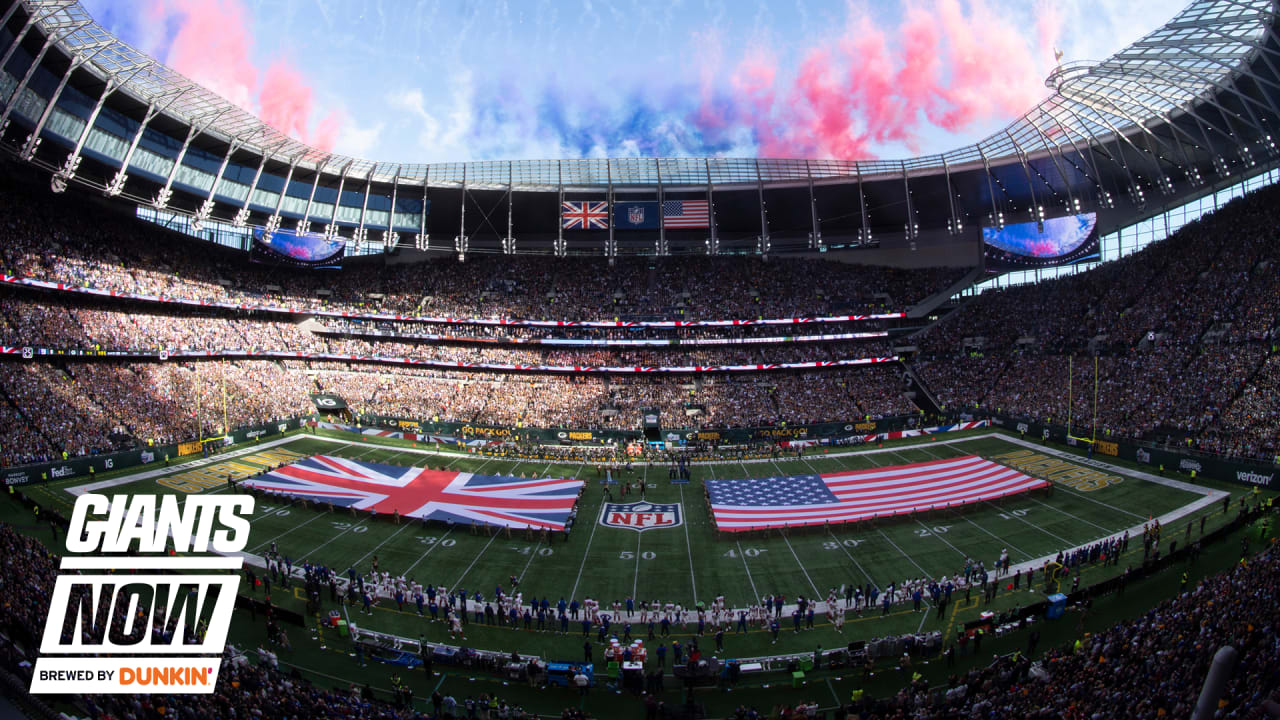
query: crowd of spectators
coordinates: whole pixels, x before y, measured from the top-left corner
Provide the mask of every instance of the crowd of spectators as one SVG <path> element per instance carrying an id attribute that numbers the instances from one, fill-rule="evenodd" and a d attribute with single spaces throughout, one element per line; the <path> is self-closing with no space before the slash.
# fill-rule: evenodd
<path id="1" fill-rule="evenodd" d="M 758 427 L 914 414 L 916 407 L 901 394 L 905 387 L 897 369 L 873 367 L 842 371 L 821 371 L 753 376 L 718 375 L 677 378 L 519 375 L 510 376 L 418 370 L 387 372 L 372 369 L 344 371 L 312 369 L 317 386 L 340 395 L 358 412 L 430 420 L 524 427 L 544 426 L 589 429 L 637 429 L 643 408 L 658 408 L 663 428 L 699 427 L 704 428 Z"/>
<path id="2" fill-rule="evenodd" d="M 11 420 L 4 428 L 5 442 L 0 454 L 7 465 L 95 454 L 152 443 L 163 444 L 219 435 L 227 429 L 300 415 L 310 410 L 308 395 L 315 388 L 306 377 L 266 361 L 128 363 L 102 361 L 55 364 L 41 362 L 0 364 L 1 393 L 6 401 L 0 411 Z"/>
<path id="3" fill-rule="evenodd" d="M 1247 195 L 1131 256 L 1062 279 L 982 294 L 918 336 L 917 373 L 945 409 L 977 408 L 1072 425 L 1076 429 L 1272 459 L 1278 452 L 1275 349 L 1280 311 L 1279 188 L 1272 187 Z M 915 412 L 895 369 L 872 368 L 793 374 L 634 377 L 501 375 L 324 363 L 207 362 L 202 386 L 194 363 L 40 365 L 4 368 L 6 425 L 0 457 L 6 464 L 108 450 L 130 442 L 172 441 L 308 411 L 307 393 L 328 388 L 364 411 L 407 417 L 526 427 L 634 428 L 643 407 L 658 407 L 664 427 L 710 428 L 858 419 Z M 548 258 L 508 258 L 500 266 L 480 262 L 409 270 L 377 263 L 325 275 L 249 264 L 239 255 L 170 238 L 155 243 L 157 230 L 134 221 L 52 214 L 58 199 L 35 198 L 28 208 L 0 207 L 0 228 L 10 239 L 0 253 L 10 272 L 112 289 L 208 299 L 374 310 L 368 294 L 383 293 L 382 309 L 456 316 L 546 317 L 611 318 L 624 298 L 641 298 L 657 318 L 818 314 L 863 298 L 921 297 L 950 279 L 950 271 L 920 272 L 905 280 L 892 273 L 801 260 L 757 267 L 744 258 L 681 259 L 679 265 L 639 262 L 592 270 L 591 260 L 556 268 Z M 789 327 L 630 329 L 532 328 L 325 320 L 302 322 L 291 316 L 216 311 L 14 291 L 0 293 L 0 345 L 148 351 L 258 350 L 394 357 L 464 364 L 599 366 L 719 366 L 843 360 L 892 354 L 888 339 L 648 348 L 519 345 L 520 340 L 560 337 L 600 338 L 749 339 L 793 332 Z M 883 322 L 801 326 L 806 332 L 883 330 Z M 458 341 L 427 341 L 396 335 L 455 333 Z M 660 296 L 684 305 L 678 310 L 655 300 Z M 390 335 L 344 334 L 371 328 Z M 228 384 L 225 420 L 221 376 Z M 768 306 L 775 294 L 791 304 Z"/>
<path id="4" fill-rule="evenodd" d="M 195 300 L 279 305 L 308 309 L 390 312 L 455 317 L 496 317 L 520 319 L 610 320 L 620 315 L 641 315 L 683 320 L 790 317 L 902 310 L 961 278 L 966 269 L 944 268 L 904 270 L 781 257 L 767 264 L 758 258 L 741 256 L 622 259 L 612 266 L 603 258 L 503 257 L 500 262 L 434 260 L 425 264 L 387 264 L 378 259 L 354 261 L 340 271 L 320 273 L 248 263 L 243 254 L 179 236 L 160 228 L 93 208 L 72 197 L 53 196 L 12 180 L 0 187 L 1 264 L 7 274 L 117 291 Z"/>
<path id="5" fill-rule="evenodd" d="M 806 424 L 835 420 L 858 420 L 916 413 L 916 407 L 902 394 L 905 387 L 898 368 L 888 366 L 756 375 L 663 376 L 509 375 L 356 365 L 348 367 L 304 361 L 175 361 L 139 363 L 102 359 L 90 362 L 0 364 L 3 386 L 0 412 L 13 420 L 4 426 L 2 461 L 9 465 L 94 454 L 140 445 L 165 444 L 218 436 L 228 429 L 311 413 L 310 393 L 331 392 L 343 397 L 355 412 L 437 421 L 518 427 L 560 427 L 582 429 L 639 429 L 643 408 L 656 408 L 665 428 L 724 428 Z"/>
<path id="6" fill-rule="evenodd" d="M 890 697 L 856 697 L 836 715 L 863 719 L 995 717 L 1057 718 L 1064 717 L 1189 717 L 1219 648 L 1230 645 L 1239 653 L 1239 662 L 1228 677 L 1216 709 L 1216 717 L 1252 717 L 1276 705 L 1276 688 L 1280 686 L 1280 646 L 1275 640 L 1280 611 L 1273 600 L 1280 591 L 1280 554 L 1272 548 L 1192 585 L 1140 615 L 1045 651 L 1041 658 L 1016 652 L 947 679 L 945 691 L 935 691 L 918 675 L 904 680 L 902 689 Z M 261 651 L 262 662 L 253 665 L 248 656 L 230 645 L 214 692 L 209 695 L 150 696 L 98 695 L 78 698 L 88 718 L 171 716 L 236 718 L 343 717 L 396 720 L 425 717 L 411 708 L 379 701 L 367 686 L 351 685 L 346 691 L 316 687 L 295 671 L 285 672 L 273 661 L 274 653 Z M 35 540 L 5 525 L 0 526 L 0 549 L 5 571 L 0 578 L 6 599 L 0 608 L 0 666 L 26 686 L 30 681 L 38 635 L 49 612 L 49 600 L 58 571 L 58 557 Z"/>
<path id="7" fill-rule="evenodd" d="M 640 326 L 599 328 L 578 326 L 528 326 L 464 324 L 335 318 L 326 317 L 323 324 L 330 333 L 373 336 L 388 335 L 404 337 L 429 336 L 479 340 L 498 343 L 534 343 L 548 339 L 603 340 L 678 340 L 682 342 L 713 340 L 719 343 L 725 340 L 760 342 L 765 339 L 793 336 L 810 336 L 885 331 L 889 321 L 868 319 L 850 322 L 737 325 L 726 326 L 644 327 Z"/>
<path id="8" fill-rule="evenodd" d="M 986 352 L 1012 350 L 1019 339 L 1028 338 L 1042 350 L 1056 354 L 1087 350 L 1094 339 L 1110 352 L 1121 353 L 1140 348 L 1151 333 L 1157 335 L 1156 345 L 1196 345 L 1209 333 L 1223 332 L 1219 340 L 1228 344 L 1273 340 L 1280 311 L 1280 284 L 1276 271 L 1280 257 L 1280 186 L 1270 186 L 1236 199 L 1136 253 L 1082 272 L 1030 285 L 991 290 L 965 303 L 958 317 L 939 323 L 919 339 L 925 352 L 952 353 L 967 338 L 982 338 Z"/>
<path id="9" fill-rule="evenodd" d="M 447 343 L 417 341 L 413 339 L 350 337 L 315 332 L 318 327 L 268 317 L 228 317 L 207 313 L 194 315 L 174 309 L 164 312 L 81 307 L 67 302 L 42 302 L 43 298 L 20 297 L 0 298 L 0 313 L 6 321 L 0 327 L 0 344 L 65 349 L 93 349 L 150 352 L 249 350 L 288 352 L 312 352 L 367 356 L 405 357 L 442 362 L 577 366 L 708 366 L 825 361 L 890 355 L 892 346 L 884 339 L 873 339 L 781 344 L 747 344 L 698 347 L 683 345 L 656 348 L 622 348 L 476 344 L 463 341 Z"/>
<path id="10" fill-rule="evenodd" d="M 1078 274 L 1036 284 L 987 292 L 969 301 L 917 338 L 924 353 L 914 366 L 941 404 L 954 408 L 976 408 L 1062 423 L 1088 431 L 1096 425 L 1099 436 L 1122 436 L 1268 460 L 1280 454 L 1275 387 L 1275 356 L 1280 334 L 1280 284 L 1276 271 L 1280 257 L 1280 187 L 1272 186 L 1241 197 L 1135 254 Z"/>
<path id="11" fill-rule="evenodd" d="M 256 719 L 315 718 L 356 718 L 360 720 L 427 720 L 434 714 L 405 704 L 413 695 L 401 692 L 394 703 L 377 697 L 368 685 L 351 684 L 345 689 L 317 687 L 294 670 L 280 668 L 274 653 L 261 648 L 258 654 L 262 660 L 255 665 L 248 654 L 231 645 L 226 649 L 214 692 L 203 695 L 85 695 L 72 698 L 89 719 L 182 717 L 187 718 Z M 58 556 L 48 551 L 42 543 L 5 525 L 0 525 L 0 551 L 5 571 L 0 577 L 5 600 L 0 609 L 0 668 L 20 678 L 22 686 L 29 686 L 41 632 L 49 613 L 50 596 L 58 573 Z M 484 694 L 480 701 L 488 708 L 502 709 L 506 717 L 525 718 L 524 711 Z M 456 701 L 459 707 L 478 704 L 472 697 Z"/>

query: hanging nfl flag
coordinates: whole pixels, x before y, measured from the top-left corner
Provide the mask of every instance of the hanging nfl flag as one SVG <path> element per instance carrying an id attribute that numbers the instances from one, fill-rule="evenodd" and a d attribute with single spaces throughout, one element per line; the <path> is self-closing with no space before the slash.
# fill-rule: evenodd
<path id="1" fill-rule="evenodd" d="M 614 227 L 621 230 L 638 229 L 659 229 L 659 203 L 655 201 L 633 201 L 631 202 L 615 202 L 613 207 Z"/>
<path id="2" fill-rule="evenodd" d="M 586 230 L 591 229 L 608 230 L 608 206 L 606 201 L 585 201 L 579 202 L 565 201 L 561 203 L 562 228 L 572 230 Z"/>
<path id="3" fill-rule="evenodd" d="M 709 228 L 709 205 L 707 200 L 669 200 L 663 202 L 663 222 L 665 227 L 669 229 L 700 228 Z"/>

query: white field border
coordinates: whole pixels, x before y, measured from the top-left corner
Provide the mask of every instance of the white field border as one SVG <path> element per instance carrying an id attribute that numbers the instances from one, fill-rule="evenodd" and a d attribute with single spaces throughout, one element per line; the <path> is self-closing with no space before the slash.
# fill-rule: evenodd
<path id="1" fill-rule="evenodd" d="M 944 444 L 952 446 L 978 440 L 995 439 L 1086 466 L 1108 471 L 1123 476 L 1200 495 L 1200 499 L 1174 509 L 1156 518 L 1163 525 L 1168 525 L 1199 510 L 1219 502 L 1229 493 L 1110 464 L 1096 459 L 1079 457 L 1075 454 L 998 432 L 990 432 L 938 442 L 932 440 L 883 448 L 826 454 L 817 459 L 832 459 L 866 455 L 886 454 Z M 321 435 L 295 434 L 233 451 L 173 466 L 163 467 L 75 487 L 63 488 L 66 492 L 78 496 L 86 493 L 205 466 L 303 439 L 311 439 L 343 446 L 359 446 L 372 449 L 393 450 L 412 455 L 463 457 L 486 457 L 472 454 L 412 448 L 402 449 L 392 445 L 363 442 L 345 442 L 339 439 Z M 1013 565 L 1010 572 L 1038 568 L 1057 557 L 1057 552 Z M 690 465 L 759 464 L 776 462 L 771 458 L 722 462 L 700 461 Z M 250 565 L 266 568 L 266 560 L 261 556 L 238 551 L 229 555 L 242 558 Z M 1131 536 L 1141 533 L 1142 523 L 1126 528 Z M 1062 553 L 1092 545 L 1097 539 L 1071 548 L 1063 548 Z M 817 610 L 824 611 L 826 603 L 824 599 L 817 603 Z M 340 583 L 345 584 L 345 578 L 339 578 Z M 1112 535 L 1126 531 L 1121 529 Z"/>

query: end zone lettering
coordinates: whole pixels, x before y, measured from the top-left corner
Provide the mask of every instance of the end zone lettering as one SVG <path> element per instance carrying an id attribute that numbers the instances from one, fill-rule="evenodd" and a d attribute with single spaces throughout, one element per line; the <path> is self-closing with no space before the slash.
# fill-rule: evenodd
<path id="1" fill-rule="evenodd" d="M 1020 450 L 993 457 L 992 459 L 1019 470 L 1072 488 L 1084 492 L 1090 492 L 1123 482 L 1123 478 L 1073 464 L 1067 461 L 1026 450 Z"/>

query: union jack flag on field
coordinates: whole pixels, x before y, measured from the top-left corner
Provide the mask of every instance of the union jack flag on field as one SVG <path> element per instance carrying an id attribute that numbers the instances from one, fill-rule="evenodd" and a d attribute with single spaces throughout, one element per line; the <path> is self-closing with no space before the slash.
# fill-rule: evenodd
<path id="1" fill-rule="evenodd" d="M 345 507 L 444 522 L 477 523 L 497 526 L 545 528 L 554 531 L 563 531 L 583 482 L 570 479 L 527 479 L 378 464 L 331 456 L 317 455 L 245 481 L 245 485 L 264 491 L 289 495 Z"/>
<path id="2" fill-rule="evenodd" d="M 563 201 L 561 207 L 563 229 L 579 230 L 596 229 L 604 230 L 608 229 L 608 203 L 604 201 L 584 201 L 580 202 L 568 201 Z"/>

